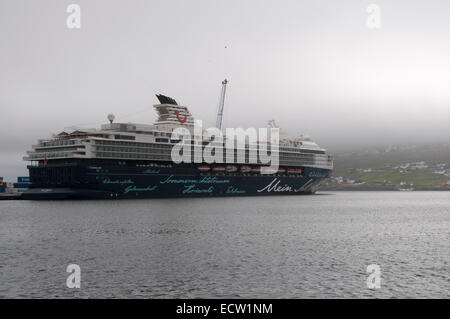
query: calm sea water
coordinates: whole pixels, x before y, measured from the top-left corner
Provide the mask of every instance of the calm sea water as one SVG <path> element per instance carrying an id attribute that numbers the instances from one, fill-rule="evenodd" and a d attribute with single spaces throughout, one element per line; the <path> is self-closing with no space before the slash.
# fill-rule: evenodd
<path id="1" fill-rule="evenodd" d="M 52 202 L 0 201 L 0 297 L 27 298 L 236 298 L 388 298 L 450 297 L 450 192 L 337 192 L 307 196 L 194 199 L 134 200 L 114 201 L 58 201 Z M 66 266 L 73 262 L 81 267 L 81 289 L 66 288 Z M 368 289 L 366 267 L 375 263 L 381 267 L 381 288 L 374 290 Z"/>

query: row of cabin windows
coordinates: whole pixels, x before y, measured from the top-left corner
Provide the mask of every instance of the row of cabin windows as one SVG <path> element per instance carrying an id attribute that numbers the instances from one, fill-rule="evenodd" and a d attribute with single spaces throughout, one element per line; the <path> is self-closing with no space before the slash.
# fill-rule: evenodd
<path id="1" fill-rule="evenodd" d="M 98 152 L 96 157 L 103 158 L 113 158 L 136 159 L 160 160 L 164 160 L 171 161 L 171 155 L 165 155 L 161 154 L 157 155 L 144 154 L 128 153 L 127 154 L 123 153 Z M 322 164 L 323 163 L 316 163 L 314 159 L 310 157 L 310 159 L 295 160 L 287 159 L 280 159 L 280 165 L 327 165 L 326 161 Z M 247 156 L 244 161 L 238 161 L 236 156 L 232 162 L 253 163 L 261 163 L 257 157 L 249 157 Z M 226 158 L 225 156 L 223 162 L 226 163 Z M 192 154 L 192 159 L 194 162 L 194 157 Z"/>
<path id="2" fill-rule="evenodd" d="M 125 153 L 129 153 L 148 154 L 146 153 L 155 154 L 168 154 L 172 153 L 170 149 L 164 149 L 142 148 L 141 149 L 135 148 L 116 147 L 112 147 L 106 146 L 107 147 L 99 146 L 97 147 L 96 148 L 97 152 L 106 152 Z"/>
<path id="3" fill-rule="evenodd" d="M 170 149 L 174 146 L 165 144 L 145 143 L 128 142 L 124 142 L 114 141 L 115 142 L 108 141 L 96 140 L 94 144 L 99 145 L 120 146 L 126 146 L 143 147 L 162 148 L 168 148 Z"/>
<path id="4" fill-rule="evenodd" d="M 156 155 L 166 155 L 171 153 L 171 149 L 162 149 L 158 147 L 138 148 L 134 148 L 102 146 L 96 146 L 97 152 L 104 152 L 131 153 L 144 154 L 144 155 L 149 153 L 152 154 L 156 153 Z M 281 153 L 280 156 L 281 159 L 290 160 L 294 161 L 299 160 L 314 161 L 314 155 L 310 154 L 301 154 Z M 257 153 L 256 151 L 252 152 L 245 150 L 244 153 L 246 157 L 250 157 L 250 152 L 253 158 Z M 316 156 L 317 161 L 329 161 L 328 157 L 323 157 Z M 242 151 L 234 150 L 234 155 L 238 154 L 242 154 Z M 216 154 L 216 150 L 213 149 L 211 153 L 213 156 Z M 190 153 L 194 154 L 195 152 L 192 148 Z M 228 152 L 223 152 L 225 157 Z M 268 152 L 268 156 L 270 156 L 271 152 Z M 112 154 L 117 155 L 118 154 Z"/>
<path id="5" fill-rule="evenodd" d="M 96 146 L 97 150 L 106 151 L 129 152 L 145 152 L 149 152 L 149 150 L 171 150 L 173 146 L 172 145 L 160 144 L 139 143 L 119 142 L 96 141 L 96 144 L 101 145 L 111 145 L 111 147 L 106 147 Z M 306 154 L 297 153 L 293 154 L 287 153 L 280 151 L 281 156 L 290 156 L 295 158 L 300 157 L 308 157 L 312 155 Z M 234 149 L 235 153 L 244 151 L 241 149 Z M 125 146 L 134 146 L 137 148 L 125 148 Z M 228 149 L 222 149 L 223 153 L 228 152 Z M 247 149 L 245 151 L 247 155 L 251 151 Z M 251 152 L 257 152 L 257 149 L 252 149 Z M 212 148 L 214 154 L 216 149 Z M 267 154 L 271 154 L 270 150 Z M 191 146 L 195 148 L 195 145 Z"/>
<path id="6" fill-rule="evenodd" d="M 59 146 L 72 145 L 76 144 L 77 141 L 73 140 L 54 140 L 56 141 L 43 142 L 39 144 L 40 146 L 44 147 L 55 146 Z"/>
<path id="7" fill-rule="evenodd" d="M 97 146 L 96 148 L 97 152 L 107 152 L 130 153 L 155 153 L 164 155 L 171 153 L 171 149 L 161 149 L 156 147 L 138 148 L 119 147 L 107 146 Z M 299 159 L 303 159 L 301 158 L 308 159 L 313 158 L 313 155 L 292 154 L 288 153 L 281 153 L 281 158 L 294 159 L 292 160 Z M 255 151 L 250 152 L 248 149 L 244 151 L 235 149 L 233 154 L 242 154 L 242 151 L 247 157 L 251 154 L 253 156 L 259 154 Z M 213 156 L 216 154 L 216 150 L 214 148 L 211 153 Z M 195 153 L 194 149 L 191 149 L 191 154 Z M 224 156 L 229 152 L 223 152 Z M 271 152 L 267 152 L 268 156 L 270 156 Z"/>
<path id="8" fill-rule="evenodd" d="M 147 143 L 129 142 L 109 141 L 105 141 L 97 140 L 94 142 L 98 145 L 126 146 L 147 147 L 151 146 L 152 147 L 172 148 L 172 145 L 162 144 L 155 144 L 158 143 L 178 143 L 180 140 L 170 140 L 166 138 L 156 138 L 156 143 Z M 297 153 L 322 154 L 326 154 L 325 151 L 317 150 L 309 150 L 284 147 L 280 146 L 280 151 L 293 152 Z M 206 146 L 210 142 L 203 141 L 202 145 Z M 196 142 L 192 140 L 190 143 L 193 144 Z M 220 143 L 216 145 L 220 147 Z"/>
<path id="9" fill-rule="evenodd" d="M 123 135 L 115 135 L 115 139 L 124 140 L 135 140 L 135 136 Z"/>

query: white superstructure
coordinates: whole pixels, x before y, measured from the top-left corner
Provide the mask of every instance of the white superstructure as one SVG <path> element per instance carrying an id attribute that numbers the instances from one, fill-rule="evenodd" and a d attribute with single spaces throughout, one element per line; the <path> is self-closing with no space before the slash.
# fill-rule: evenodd
<path id="1" fill-rule="evenodd" d="M 40 140 L 24 158 L 26 161 L 39 162 L 50 160 L 91 159 L 135 160 L 140 161 L 164 161 L 171 162 L 171 148 L 180 141 L 171 139 L 173 130 L 182 126 L 192 132 L 194 124 L 194 119 L 187 107 L 178 105 L 173 99 L 160 95 L 161 104 L 153 105 L 158 114 L 158 119 L 153 125 L 130 123 L 114 123 L 112 113 L 108 117 L 111 123 L 102 125 L 100 129 L 78 130 L 70 132 L 61 132 L 50 139 Z M 332 157 L 315 143 L 306 138 L 290 139 L 282 133 L 280 137 L 279 157 L 279 166 L 306 166 L 329 169 L 333 168 Z M 241 164 L 247 164 L 251 162 L 248 156 Z M 246 144 L 246 152 L 254 146 Z M 271 122 L 270 126 L 275 128 L 275 123 Z M 203 141 L 208 141 L 205 136 Z"/>

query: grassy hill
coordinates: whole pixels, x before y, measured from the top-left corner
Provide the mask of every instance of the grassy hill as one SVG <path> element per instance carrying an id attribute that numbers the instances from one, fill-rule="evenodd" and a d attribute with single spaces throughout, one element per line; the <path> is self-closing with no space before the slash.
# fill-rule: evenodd
<path id="1" fill-rule="evenodd" d="M 450 164 L 450 143 L 447 144 L 407 146 L 390 149 L 376 149 L 352 152 L 350 153 L 339 153 L 335 154 L 335 166 L 336 170 L 342 170 L 354 168 L 369 168 L 384 167 L 390 164 L 399 165 L 403 163 L 423 161 L 430 163 L 446 163 Z"/>
<path id="2" fill-rule="evenodd" d="M 395 185 L 400 185 L 403 181 L 403 183 L 412 184 L 416 187 L 423 187 L 427 188 L 432 187 L 439 187 L 446 183 L 446 182 L 450 180 L 450 177 L 442 175 L 434 174 L 430 172 L 424 171 L 411 171 L 403 173 L 391 169 L 383 172 L 371 172 L 367 173 L 357 172 L 348 172 L 344 173 L 344 176 L 349 178 L 363 182 L 368 185 L 375 185 L 379 181 L 388 181 Z"/>
<path id="3" fill-rule="evenodd" d="M 335 164 L 334 177 L 340 176 L 347 180 L 353 180 L 362 183 L 359 187 L 369 187 L 373 186 L 386 187 L 386 185 L 380 186 L 380 181 L 387 181 L 388 186 L 396 188 L 402 183 L 413 184 L 415 189 L 427 189 L 442 188 L 442 185 L 450 181 L 450 177 L 442 174 L 435 174 L 436 169 L 435 165 L 439 163 L 446 163 L 445 169 L 450 169 L 450 143 L 449 144 L 410 146 L 404 146 L 382 149 L 375 149 L 335 155 Z M 403 169 L 396 167 L 404 164 L 424 161 L 428 166 L 428 168 L 420 169 Z"/>

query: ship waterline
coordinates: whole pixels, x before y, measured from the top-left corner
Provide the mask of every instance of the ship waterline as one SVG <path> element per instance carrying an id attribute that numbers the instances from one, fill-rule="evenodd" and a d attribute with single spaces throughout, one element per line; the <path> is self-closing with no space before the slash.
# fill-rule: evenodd
<path id="1" fill-rule="evenodd" d="M 194 169 L 179 167 L 163 168 L 150 170 L 141 168 L 124 168 L 111 166 L 93 167 L 72 167 L 74 176 L 78 176 L 84 183 L 65 184 L 61 183 L 35 183 L 33 188 L 23 194 L 23 199 L 64 199 L 87 198 L 152 198 L 175 197 L 220 196 L 284 195 L 305 194 L 314 193 L 318 188 L 322 180 L 328 176 L 329 172 L 325 170 L 312 169 L 305 167 L 301 174 L 290 175 L 284 174 L 263 175 L 255 173 L 244 174 L 238 173 L 230 174 L 226 173 L 218 174 L 199 173 L 193 174 Z M 30 167 L 31 175 L 39 181 L 38 174 L 52 175 L 59 176 L 56 172 L 60 167 Z M 190 170 L 192 174 L 182 173 Z"/>

